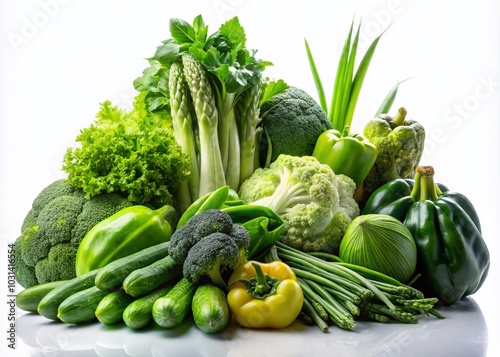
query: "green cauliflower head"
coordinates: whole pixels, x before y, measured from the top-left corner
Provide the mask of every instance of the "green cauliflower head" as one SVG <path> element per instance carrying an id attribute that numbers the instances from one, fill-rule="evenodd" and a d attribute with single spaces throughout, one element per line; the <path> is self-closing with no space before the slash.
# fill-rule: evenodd
<path id="1" fill-rule="evenodd" d="M 320 251 L 332 253 L 337 252 L 342 238 L 352 219 L 359 215 L 359 208 L 353 197 L 355 189 L 355 181 L 344 175 L 335 175 L 329 166 L 322 164 L 315 158 L 311 156 L 295 156 L 282 154 L 267 168 L 257 169 L 252 176 L 241 185 L 239 195 L 242 200 L 249 204 L 261 205 L 271 208 L 283 219 L 285 227 L 284 232 L 280 239 L 285 244 L 304 251 Z"/>

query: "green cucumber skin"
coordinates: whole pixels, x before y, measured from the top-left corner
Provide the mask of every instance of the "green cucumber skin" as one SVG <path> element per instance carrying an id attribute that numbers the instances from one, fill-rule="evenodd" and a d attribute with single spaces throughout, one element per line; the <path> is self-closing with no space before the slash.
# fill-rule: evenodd
<path id="1" fill-rule="evenodd" d="M 111 325 L 119 323 L 123 321 L 123 313 L 127 306 L 131 304 L 134 300 L 134 298 L 126 294 L 124 290 L 119 290 L 119 291 L 108 293 L 99 303 L 96 309 L 95 315 L 100 323 L 107 325 Z"/>
<path id="2" fill-rule="evenodd" d="M 61 280 L 37 285 L 29 287 L 17 294 L 16 299 L 16 303 L 17 307 L 23 310 L 30 312 L 38 312 L 38 306 L 41 300 L 50 292 L 56 288 L 65 284 L 70 280 Z"/>
<path id="3" fill-rule="evenodd" d="M 169 242 L 165 242 L 144 249 L 138 252 L 111 262 L 102 268 L 101 269 L 95 280 L 95 285 L 101 289 L 110 292 L 115 291 L 120 289 L 125 279 L 131 272 L 149 265 L 165 257 L 168 253 L 167 247 Z"/>
<path id="4" fill-rule="evenodd" d="M 157 299 L 153 305 L 152 313 L 154 321 L 160 326 L 166 328 L 173 328 L 181 324 L 187 316 L 190 310 L 193 297 L 196 289 L 196 285 L 185 278 L 183 278 L 163 297 Z"/>
<path id="5" fill-rule="evenodd" d="M 59 305 L 58 312 L 58 318 L 65 323 L 70 324 L 78 324 L 92 321 L 96 318 L 95 314 L 97 307 L 104 297 L 109 294 L 109 293 L 94 286 L 84 290 L 80 291 L 68 297 Z"/>
<path id="6" fill-rule="evenodd" d="M 140 329 L 148 325 L 153 319 L 152 312 L 153 305 L 156 300 L 166 295 L 173 287 L 173 284 L 156 290 L 136 300 L 127 306 L 123 313 L 122 319 L 128 327 L 132 329 Z"/>
<path id="7" fill-rule="evenodd" d="M 216 286 L 211 284 L 204 284 L 197 288 L 192 301 L 192 312 L 195 325 L 203 332 L 209 334 L 218 333 L 224 330 L 227 326 L 229 324 L 231 315 L 229 309 L 225 292 Z"/>
<path id="8" fill-rule="evenodd" d="M 65 299 L 74 294 L 89 288 L 95 286 L 95 278 L 99 270 L 96 269 L 70 280 L 66 283 L 50 291 L 40 302 L 37 309 L 39 313 L 46 318 L 53 320 L 58 320 L 57 313 L 58 315 L 58 309 L 60 305 Z"/>
<path id="9" fill-rule="evenodd" d="M 182 265 L 175 262 L 170 256 L 167 256 L 145 267 L 133 271 L 127 276 L 123 282 L 123 288 L 129 296 L 138 297 L 143 296 L 151 292 L 160 286 L 173 280 L 181 276 L 182 274 Z"/>

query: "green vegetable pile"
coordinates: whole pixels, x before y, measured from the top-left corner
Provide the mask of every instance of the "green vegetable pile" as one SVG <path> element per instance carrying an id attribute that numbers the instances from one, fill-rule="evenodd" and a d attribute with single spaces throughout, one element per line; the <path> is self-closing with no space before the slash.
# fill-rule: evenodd
<path id="1" fill-rule="evenodd" d="M 220 333 L 232 322 L 248 328 L 283 328 L 297 319 L 326 331 L 333 325 L 354 331 L 358 319 L 381 322 L 418 323 L 423 316 L 445 317 L 438 310 L 478 291 L 488 275 L 490 259 L 477 214 L 469 198 L 435 182 L 433 166 L 420 166 L 425 137 L 424 126 L 407 118 L 403 107 L 394 118 L 388 115 L 401 81 L 391 89 L 361 135 L 350 131 L 361 88 L 381 35 L 375 38 L 356 68 L 360 28 L 351 25 L 338 64 L 331 102 L 329 106 L 307 40 L 306 52 L 319 96 L 319 104 L 302 89 L 263 76 L 264 69 L 273 63 L 256 58 L 256 51 L 246 48 L 247 35 L 236 16 L 210 34 L 200 14 L 191 23 L 175 18 L 169 21 L 170 38 L 162 42 L 133 86 L 139 91 L 130 110 L 120 109 L 108 101 L 102 103 L 94 122 L 76 136 L 77 147 L 67 149 L 63 167 L 68 177 L 48 185 L 34 200 L 16 241 L 16 280 L 26 289 L 17 296 L 18 307 L 71 325 L 97 321 L 105 325 L 124 324 L 133 330 L 151 326 L 173 329 L 190 317 L 203 333 Z"/>

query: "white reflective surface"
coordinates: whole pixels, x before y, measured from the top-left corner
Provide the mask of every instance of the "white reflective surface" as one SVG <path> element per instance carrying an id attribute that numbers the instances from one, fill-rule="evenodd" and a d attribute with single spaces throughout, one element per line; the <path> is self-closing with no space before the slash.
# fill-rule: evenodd
<path id="1" fill-rule="evenodd" d="M 226 356 L 230 357 L 263 356 L 347 356 L 379 357 L 388 356 L 486 356 L 488 345 L 488 331 L 482 311 L 473 298 L 467 298 L 452 307 L 438 308 L 447 317 L 443 321 L 434 317 L 422 317 L 418 324 L 412 325 L 397 323 L 382 324 L 373 322 L 359 322 L 355 331 L 345 331 L 332 326 L 329 333 L 323 333 L 316 327 L 304 326 L 297 322 L 285 330 L 249 330 L 232 325 L 223 333 L 216 335 L 207 335 L 198 330 L 189 320 L 178 328 L 171 330 L 153 327 L 134 332 L 123 324 L 111 327 L 97 323 L 75 326 L 51 321 L 34 314 L 22 314 L 18 319 L 19 332 L 18 337 L 18 355 L 27 356 L 94 356 L 113 357 L 122 356 L 159 357 L 168 356 L 213 357 Z"/>

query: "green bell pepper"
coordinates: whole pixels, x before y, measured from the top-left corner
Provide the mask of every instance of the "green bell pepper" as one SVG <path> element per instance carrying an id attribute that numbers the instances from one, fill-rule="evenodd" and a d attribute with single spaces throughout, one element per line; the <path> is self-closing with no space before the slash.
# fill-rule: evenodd
<path id="1" fill-rule="evenodd" d="M 379 187 L 395 179 L 413 179 L 415 174 L 415 168 L 419 163 L 424 150 L 425 132 L 424 127 L 418 122 L 407 118 L 407 112 L 405 108 L 401 107 L 395 116 L 390 116 L 386 114 L 382 114 L 368 121 L 363 132 L 364 136 L 374 144 L 378 148 L 379 152 L 377 159 L 373 167 L 367 175 L 363 185 L 363 201 L 365 202 L 372 193 Z"/>
<path id="2" fill-rule="evenodd" d="M 92 270 L 100 268 L 113 261 L 157 244 L 169 241 L 172 234 L 172 228 L 171 223 L 177 215 L 176 210 L 168 204 L 156 210 L 140 205 L 135 205 L 123 209 L 94 226 L 83 239 L 78 247 L 75 266 L 77 277 Z"/>
<path id="3" fill-rule="evenodd" d="M 347 127 L 342 133 L 335 129 L 325 130 L 318 138 L 312 155 L 321 163 L 329 165 L 336 174 L 343 174 L 353 179 L 358 188 L 361 185 L 377 159 L 378 153 L 378 148 L 362 135 L 358 134 L 349 134 Z"/>
<path id="4" fill-rule="evenodd" d="M 415 179 L 400 179 L 392 181 L 382 186 L 371 195 L 361 214 L 379 213 L 387 214 L 399 219 L 408 227 L 414 238 L 417 247 L 418 259 L 416 272 L 422 276 L 416 281 L 422 291 L 427 291 L 437 297 L 446 304 L 451 305 L 463 298 L 476 292 L 482 285 L 488 274 L 490 262 L 489 252 L 482 235 L 479 218 L 470 200 L 460 193 L 449 191 L 447 187 L 434 182 L 434 169 L 429 166 L 417 166 Z"/>

